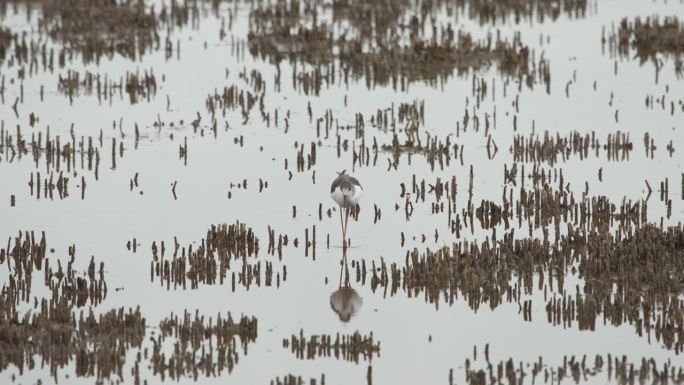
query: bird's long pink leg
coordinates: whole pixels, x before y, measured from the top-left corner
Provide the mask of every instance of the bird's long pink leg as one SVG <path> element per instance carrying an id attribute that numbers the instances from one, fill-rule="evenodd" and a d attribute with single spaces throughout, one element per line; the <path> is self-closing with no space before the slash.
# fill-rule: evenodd
<path id="1" fill-rule="evenodd" d="M 347 243 L 347 230 L 349 214 L 349 208 L 347 208 L 346 210 L 345 208 L 346 216 L 345 214 L 344 232 L 344 236 L 345 246 Z"/>
<path id="2" fill-rule="evenodd" d="M 346 238 L 345 239 L 346 234 L 345 233 L 346 231 L 343 218 L 342 210 L 342 206 L 340 206 L 340 215 L 341 227 L 343 238 L 343 248 L 345 247 L 346 243 L 344 243 Z"/>

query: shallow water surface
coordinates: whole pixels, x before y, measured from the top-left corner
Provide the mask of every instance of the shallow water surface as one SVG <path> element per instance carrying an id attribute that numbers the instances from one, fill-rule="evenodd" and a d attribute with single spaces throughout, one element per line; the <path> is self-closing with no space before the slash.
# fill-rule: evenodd
<path id="1" fill-rule="evenodd" d="M 446 1 L 176 2 L 0 1 L 0 236 L 0 288 L 0 383 L 227 383 L 426 384 L 552 381 L 583 383 L 684 382 L 682 351 L 684 340 L 684 158 L 682 65 L 684 38 L 682 1 Z M 343 170 L 359 179 L 365 194 L 347 224 L 350 247 L 343 247 L 339 208 L 330 197 L 330 182 Z"/>

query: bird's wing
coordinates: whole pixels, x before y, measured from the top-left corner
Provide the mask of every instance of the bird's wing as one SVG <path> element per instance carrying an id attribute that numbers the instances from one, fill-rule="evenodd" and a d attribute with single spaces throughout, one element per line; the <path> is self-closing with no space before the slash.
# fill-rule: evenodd
<path id="1" fill-rule="evenodd" d="M 353 183 L 353 184 L 357 186 L 362 187 L 360 183 L 356 178 L 349 176 L 348 175 L 348 180 Z"/>
<path id="2" fill-rule="evenodd" d="M 339 186 L 343 179 L 342 176 L 339 176 L 332 182 L 331 187 L 331 193 L 333 193 L 335 189 Z"/>

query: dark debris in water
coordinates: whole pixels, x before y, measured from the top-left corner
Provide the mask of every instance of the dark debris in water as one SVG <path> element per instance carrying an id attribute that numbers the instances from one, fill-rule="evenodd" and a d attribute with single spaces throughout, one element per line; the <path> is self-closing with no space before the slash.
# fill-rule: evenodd
<path id="1" fill-rule="evenodd" d="M 231 373 L 239 361 L 239 354 L 246 355 L 248 350 L 248 345 L 255 342 L 257 337 L 257 321 L 255 317 L 242 316 L 238 321 L 234 321 L 230 314 L 224 316 L 219 313 L 214 320 L 212 317 L 207 318 L 195 312 L 194 317 L 186 311 L 182 316 L 172 314 L 159 323 L 160 334 L 156 338 L 152 337 L 154 344 L 151 357 L 152 371 L 164 381 L 168 377 L 173 380 L 179 380 L 184 377 L 189 377 L 198 382 L 200 375 L 207 377 L 216 377 L 223 376 L 224 372 Z M 173 354 L 166 354 L 164 347 L 169 342 L 173 344 Z"/>
<path id="2" fill-rule="evenodd" d="M 567 379 L 577 383 L 588 381 L 602 375 L 605 381 L 622 385 L 642 384 L 647 383 L 655 385 L 674 384 L 678 385 L 684 383 L 684 368 L 670 362 L 659 363 L 653 359 L 642 358 L 640 362 L 629 361 L 626 356 L 608 354 L 604 355 L 595 355 L 593 360 L 586 355 L 578 356 L 564 356 L 562 365 L 558 364 L 554 365 L 544 362 L 544 357 L 540 356 L 536 362 L 530 362 L 516 361 L 512 358 L 498 362 L 489 360 L 489 343 L 484 350 L 486 364 L 484 369 L 477 369 L 484 365 L 478 361 L 477 346 L 473 351 L 473 360 L 467 359 L 464 364 L 465 370 L 465 383 L 473 385 L 483 385 L 495 383 L 522 384 L 527 376 L 532 383 L 561 383 Z M 452 369 L 449 373 L 449 385 L 456 384 Z"/>
<path id="3" fill-rule="evenodd" d="M 379 356 L 380 352 L 380 342 L 374 342 L 373 333 L 369 335 L 361 335 L 358 331 L 348 335 L 342 335 L 338 334 L 334 336 L 325 334 L 319 335 L 313 335 L 307 338 L 301 329 L 299 336 L 293 334 L 289 339 L 283 339 L 283 347 L 288 349 L 300 359 L 312 360 L 317 358 L 334 357 L 335 359 L 358 363 L 362 360 L 372 362 L 373 356 Z"/>
<path id="4" fill-rule="evenodd" d="M 281 273 L 273 270 L 273 262 L 258 259 L 259 249 L 259 241 L 252 229 L 238 222 L 233 224 L 224 224 L 211 227 L 207 232 L 206 238 L 202 239 L 199 246 L 193 249 L 193 244 L 183 248 L 175 241 L 172 256 L 167 256 L 166 245 L 162 241 L 158 247 L 156 241 L 152 245 L 152 258 L 150 266 L 150 273 L 152 282 L 158 280 L 160 284 L 168 289 L 197 289 L 201 285 L 221 285 L 230 283 L 234 292 L 238 284 L 248 290 L 252 286 L 279 286 L 281 281 Z M 286 281 L 286 270 L 283 266 L 282 280 Z M 269 245 L 270 252 L 273 245 Z"/>
<path id="5" fill-rule="evenodd" d="M 408 251 L 404 265 L 396 264 L 356 262 L 356 281 L 362 284 L 368 283 L 373 291 L 382 290 L 384 296 L 393 296 L 402 291 L 409 297 L 422 297 L 437 308 L 442 300 L 451 306 L 461 296 L 474 311 L 485 304 L 493 310 L 506 302 L 517 303 L 525 320 L 532 321 L 532 301 L 525 298 L 536 290 L 543 291 L 548 323 L 566 328 L 576 327 L 580 330 L 595 330 L 597 322 L 614 325 L 631 324 L 639 336 L 653 337 L 667 348 L 681 354 L 684 344 L 684 301 L 678 297 L 684 290 L 684 231 L 681 226 L 661 230 L 651 224 L 634 230 L 620 230 L 613 234 L 604 227 L 588 230 L 568 228 L 567 235 L 556 235 L 555 240 L 549 238 L 547 233 L 541 238 L 514 239 L 512 231 L 499 240 L 493 239 L 479 243 L 463 241 L 434 250 L 427 249 L 423 254 L 416 249 Z M 576 275 L 586 283 L 573 289 L 565 287 L 566 275 Z"/>
<path id="6" fill-rule="evenodd" d="M 434 9 L 417 9 L 420 5 L 401 1 L 379 5 L 362 1 L 357 4 L 334 3 L 333 18 L 359 17 L 358 22 L 370 16 L 374 18 L 374 23 L 354 23 L 343 32 L 337 30 L 337 22 L 330 25 L 316 22 L 318 14 L 325 14 L 326 8 L 317 4 L 305 7 L 284 2 L 260 6 L 252 12 L 248 39 L 250 52 L 254 57 L 264 57 L 276 62 L 288 59 L 296 66 L 292 79 L 304 84 L 304 93 L 318 95 L 322 86 L 336 84 L 335 68 L 339 66 L 344 74 L 336 79 L 346 85 L 350 79 L 365 78 L 367 87 L 390 85 L 395 89 L 407 90 L 409 82 L 420 80 L 442 84 L 455 70 L 464 75 L 468 70 L 488 67 L 495 61 L 502 74 L 531 83 L 537 82 L 548 85 L 550 81 L 549 63 L 542 58 L 536 61 L 529 47 L 525 46 L 517 36 L 508 41 L 499 35 L 490 35 L 485 39 L 477 40 L 468 32 L 456 29 L 450 23 L 446 26 L 436 24 L 428 13 L 441 9 L 441 4 L 435 3 Z M 358 14 L 352 9 L 365 3 L 371 15 Z M 301 70 L 297 73 L 297 62 L 311 64 L 314 68 L 308 72 Z M 313 17 L 313 26 L 305 26 L 303 21 Z M 366 28 L 376 28 L 372 35 Z M 431 29 L 425 26 L 432 20 Z M 408 44 L 401 41 L 408 38 Z"/>

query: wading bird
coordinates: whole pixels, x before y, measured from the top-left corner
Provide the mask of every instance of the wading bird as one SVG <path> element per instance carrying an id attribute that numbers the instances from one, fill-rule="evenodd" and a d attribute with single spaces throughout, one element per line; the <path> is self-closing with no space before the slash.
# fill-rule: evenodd
<path id="1" fill-rule="evenodd" d="M 350 175 L 346 174 L 346 169 L 341 172 L 338 172 L 337 178 L 332 182 L 331 189 L 331 197 L 340 207 L 340 216 L 343 239 L 343 248 L 347 248 L 347 226 L 350 209 L 355 207 L 360 200 L 363 194 L 363 190 L 361 185 L 358 180 Z M 345 211 L 344 220 L 342 211 Z"/>

